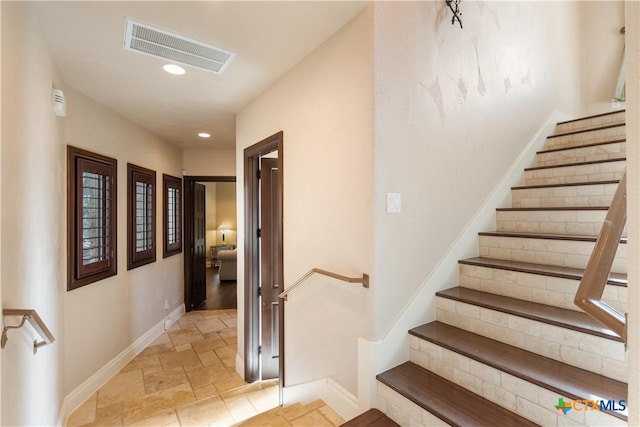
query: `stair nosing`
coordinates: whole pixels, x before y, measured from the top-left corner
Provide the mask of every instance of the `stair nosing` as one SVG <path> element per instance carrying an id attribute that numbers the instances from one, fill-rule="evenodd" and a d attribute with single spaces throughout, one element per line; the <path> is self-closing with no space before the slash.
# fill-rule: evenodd
<path id="1" fill-rule="evenodd" d="M 622 139 L 617 139 L 586 144 L 573 146 L 566 146 L 541 150 L 536 152 L 536 154 L 543 154 L 561 151 L 576 149 L 595 147 L 595 146 L 612 144 L 617 143 L 626 143 L 626 138 L 620 138 Z"/>
<path id="2" fill-rule="evenodd" d="M 344 423 L 340 424 L 340 427 L 356 426 L 361 427 L 369 426 L 374 427 L 383 427 L 394 426 L 400 427 L 398 424 L 377 408 L 370 408 L 370 409 L 351 419 L 345 421 Z"/>
<path id="3" fill-rule="evenodd" d="M 523 169 L 525 172 L 530 171 L 550 169 L 557 168 L 569 167 L 590 165 L 604 163 L 608 163 L 626 161 L 626 157 L 619 158 L 614 158 L 598 160 L 578 162 L 574 163 L 567 163 L 552 165 L 548 165 L 531 167 Z"/>
<path id="4" fill-rule="evenodd" d="M 565 187 L 576 186 L 597 185 L 601 185 L 618 184 L 621 180 L 603 180 L 605 181 L 581 182 L 573 183 L 551 184 L 529 185 L 517 186 L 511 187 L 511 190 L 523 190 L 541 188 L 546 188 Z"/>
<path id="5" fill-rule="evenodd" d="M 459 264 L 510 271 L 567 279 L 572 280 L 581 280 L 584 274 L 584 269 L 573 268 L 569 267 L 561 267 L 507 260 L 494 259 L 483 257 L 476 257 L 472 258 L 462 259 L 458 261 Z M 627 282 L 626 275 L 621 273 L 611 273 L 606 284 L 614 286 L 627 287 Z M 625 276 L 625 279 L 616 276 Z"/>
<path id="6" fill-rule="evenodd" d="M 457 301 L 516 316 L 552 325 L 619 342 L 625 342 L 619 336 L 599 324 L 585 313 L 518 299 L 460 287 L 455 287 L 436 292 L 436 296 Z M 580 321 L 583 325 L 579 325 L 577 319 L 570 321 L 567 317 L 581 317 Z M 479 298 L 492 299 L 494 303 L 480 301 Z M 453 295 L 453 293 L 464 292 L 468 296 Z M 540 313 L 544 310 L 548 313 L 545 317 Z M 555 319 L 551 318 L 550 313 L 555 313 Z M 528 312 L 523 311 L 524 306 L 528 308 Z M 499 305 L 494 301 L 501 301 Z M 521 306 L 516 310 L 516 305 Z M 474 295 L 475 299 L 470 296 Z"/>
<path id="7" fill-rule="evenodd" d="M 441 420 L 454 427 L 458 426 L 463 427 L 447 409 L 452 406 L 448 393 L 441 393 L 437 395 L 433 395 L 432 405 L 430 406 L 425 402 L 421 402 L 416 396 L 417 392 L 412 393 L 413 390 L 405 390 L 399 386 L 393 383 L 389 376 L 396 373 L 392 371 L 401 371 L 406 368 L 413 370 L 414 377 L 420 376 L 427 376 L 433 381 L 443 382 L 449 389 L 450 394 L 454 395 L 456 391 L 478 403 L 482 403 L 483 407 L 495 409 L 500 413 L 507 414 L 514 419 L 524 420 L 531 425 L 537 425 L 537 424 L 508 409 L 505 408 L 475 393 L 412 362 L 408 361 L 375 376 L 377 380 L 391 389 Z M 467 407 L 463 405 L 455 405 L 459 413 L 470 413 L 463 409 Z M 471 412 L 473 416 L 478 414 Z"/>
<path id="8" fill-rule="evenodd" d="M 588 390 L 585 386 L 597 384 L 597 380 L 604 382 L 609 382 L 611 386 L 628 386 L 626 383 L 559 361 L 507 344 L 438 321 L 434 321 L 409 330 L 409 334 L 447 349 L 483 364 L 531 383 L 575 400 L 580 399 L 586 399 L 593 400 L 591 395 L 604 394 L 600 397 L 605 397 L 626 400 L 627 396 L 607 396 L 604 390 Z M 571 384 L 567 381 L 560 381 L 560 377 L 555 377 L 556 381 L 543 378 L 540 371 L 531 372 L 544 364 L 556 365 L 563 373 L 570 372 L 568 377 L 581 378 L 588 377 L 586 384 L 581 385 Z M 446 341 L 447 335 L 451 337 L 454 333 L 468 336 L 467 344 L 474 338 L 474 352 L 469 348 L 464 348 L 465 340 L 458 347 L 454 343 Z M 446 334 L 436 331 L 438 337 L 427 335 L 434 328 L 442 328 L 449 332 Z M 518 362 L 508 362 L 504 356 L 509 353 L 515 353 L 520 357 L 512 359 Z M 616 412 L 606 412 L 611 415 L 626 421 L 626 416 Z M 487 350 L 478 351 L 478 343 L 487 344 L 483 346 L 489 349 L 490 355 L 486 355 Z M 524 363 L 527 359 L 534 359 L 533 363 Z M 582 389 L 578 392 L 576 388 Z M 601 388 L 606 388 L 604 384 Z"/>
<path id="9" fill-rule="evenodd" d="M 610 207 L 606 206 L 569 206 L 553 207 L 520 207 L 500 208 L 496 208 L 496 211 L 559 211 L 608 211 Z"/>
<path id="10" fill-rule="evenodd" d="M 588 242 L 595 242 L 599 236 L 576 235 L 560 234 L 540 233 L 516 232 L 484 231 L 486 232 L 479 232 L 478 235 L 481 236 L 507 237 L 514 238 L 529 238 L 533 239 L 558 240 Z M 628 239 L 625 237 L 621 237 L 620 242 L 622 244 L 626 244 Z"/>
<path id="11" fill-rule="evenodd" d="M 557 138 L 560 137 L 577 134 L 597 131 L 609 129 L 613 128 L 618 127 L 626 126 L 626 120 L 624 123 L 612 124 L 585 129 L 575 130 L 567 132 L 555 134 L 548 136 L 547 139 Z"/>
<path id="12" fill-rule="evenodd" d="M 607 116 L 609 115 L 613 115 L 624 112 L 626 113 L 626 109 L 620 109 L 618 110 L 596 114 L 588 116 L 567 120 L 561 122 L 557 122 L 556 125 L 561 125 L 569 123 L 575 122 L 592 119 L 594 118 Z"/>

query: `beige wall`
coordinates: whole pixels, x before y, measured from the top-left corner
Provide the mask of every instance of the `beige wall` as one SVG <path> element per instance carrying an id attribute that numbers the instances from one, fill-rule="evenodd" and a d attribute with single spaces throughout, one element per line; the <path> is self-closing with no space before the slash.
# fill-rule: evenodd
<path id="1" fill-rule="evenodd" d="M 580 73 L 582 93 L 582 105 L 581 111 L 584 115 L 595 114 L 612 110 L 611 101 L 614 96 L 624 45 L 625 36 L 618 32 L 625 22 L 624 1 L 586 1 L 579 4 L 581 23 L 581 47 L 582 61 Z"/>
<path id="2" fill-rule="evenodd" d="M 235 163 L 235 149 L 184 149 L 182 154 L 183 156 L 183 169 L 186 174 L 192 176 L 236 176 Z"/>
<path id="3" fill-rule="evenodd" d="M 237 231 L 236 192 L 236 183 L 220 182 L 216 184 L 216 205 L 217 207 L 216 228 L 218 228 L 223 224 L 227 227 L 227 231 L 225 233 L 225 244 L 232 245 L 236 244 Z M 217 243 L 222 245 L 222 231 L 217 231 Z"/>
<path id="4" fill-rule="evenodd" d="M 237 233 L 236 202 L 236 184 L 228 182 L 209 182 L 204 184 L 206 188 L 206 219 L 207 241 L 207 247 L 223 244 L 220 226 L 225 223 L 227 229 L 224 243 L 228 245 L 235 245 Z"/>
<path id="5" fill-rule="evenodd" d="M 90 150 L 118 159 L 118 275 L 70 292 L 65 292 L 65 328 L 67 337 L 64 356 L 66 369 L 65 392 L 71 391 L 161 320 L 170 312 L 183 303 L 183 254 L 166 258 L 162 258 L 162 226 L 157 227 L 157 262 L 127 271 L 126 208 L 127 162 L 155 170 L 157 174 L 158 207 L 162 207 L 162 173 L 179 176 L 182 168 L 180 149 L 166 143 L 68 87 L 65 91 L 67 99 L 67 116 L 65 120 L 65 140 L 67 144 Z M 162 209 L 158 208 L 156 218 L 158 224 L 162 224 Z M 165 310 L 165 300 L 169 303 L 169 310 Z"/>
<path id="6" fill-rule="evenodd" d="M 637 142 L 627 146 L 628 198 L 628 221 L 627 226 L 629 239 L 628 288 L 628 306 L 630 310 L 628 318 L 628 358 L 629 362 L 628 399 L 629 413 L 628 426 L 635 426 L 640 425 L 640 238 L 640 147 L 637 143 L 640 139 L 640 2 L 630 1 L 626 3 L 626 28 L 627 60 L 626 64 L 627 76 L 627 94 L 626 117 L 627 140 Z"/>
<path id="7" fill-rule="evenodd" d="M 36 309 L 57 339 L 53 345 L 42 347 L 35 356 L 32 349 L 33 332 L 28 327 L 9 332 L 9 340 L 2 352 L 2 425 L 55 425 L 64 396 L 64 347 L 65 341 L 63 303 L 65 284 L 65 208 L 64 191 L 65 161 L 63 134 L 63 120 L 55 117 L 50 106 L 51 86 L 60 87 L 60 80 L 39 29 L 37 19 L 28 4 L 16 2 L 2 2 L 2 182 L 2 260 L 2 308 Z M 6 319 L 8 324 L 17 324 L 20 318 Z"/>
<path id="8" fill-rule="evenodd" d="M 375 268 L 374 312 L 371 335 L 375 341 L 385 336 L 395 319 L 434 270 L 449 248 L 526 145 L 555 109 L 577 114 L 580 103 L 579 83 L 571 77 L 579 74 L 579 57 L 566 54 L 575 50 L 578 31 L 576 4 L 564 2 L 523 3 L 467 2 L 462 4 L 464 31 L 450 23 L 443 3 L 437 2 L 375 3 L 375 70 L 375 198 L 374 202 Z M 386 194 L 390 192 L 401 193 L 403 213 L 386 214 Z M 436 317 L 432 300 L 422 302 L 427 317 Z M 453 282 L 436 284 L 441 288 L 455 286 Z"/>
<path id="9" fill-rule="evenodd" d="M 216 215 L 217 211 L 216 188 L 217 183 L 213 182 L 204 183 L 206 189 L 205 196 L 206 229 L 206 247 L 217 245 L 217 233 L 215 230 L 217 226 Z"/>
<path id="10" fill-rule="evenodd" d="M 362 271 L 373 273 L 371 289 L 362 292 L 321 279 L 314 279 L 287 303 L 287 376 L 290 385 L 329 375 L 348 390 L 354 393 L 355 373 L 353 337 L 361 335 L 373 341 L 382 339 L 519 154 L 555 109 L 575 116 L 581 109 L 580 59 L 579 50 L 579 25 L 577 3 L 464 3 L 464 21 L 474 23 L 461 30 L 448 21 L 444 5 L 436 2 L 380 2 L 295 67 L 237 116 L 238 151 L 278 131 L 284 130 L 285 286 L 312 267 L 319 266 L 357 275 Z M 402 214 L 386 214 L 386 194 L 392 192 L 402 193 Z M 318 343 L 331 343 L 331 348 L 340 348 L 343 356 L 340 362 L 333 351 L 320 348 Z M 434 317 L 433 299 L 423 302 L 426 317 Z M 375 39 L 373 57 L 366 47 L 371 44 L 373 12 Z M 322 319 L 311 337 L 305 335 L 313 321 Z M 238 153 L 238 170 L 241 177 L 242 157 Z M 369 80 L 371 69 L 375 69 L 375 82 Z M 332 131 L 346 138 L 334 138 Z M 439 287 L 456 285 L 442 282 Z M 372 125 L 374 135 L 365 128 Z"/>
<path id="11" fill-rule="evenodd" d="M 12 331 L 8 345 L 2 352 L 2 425 L 57 425 L 63 398 L 164 318 L 166 314 L 183 303 L 183 259 L 181 255 L 162 259 L 162 227 L 158 228 L 157 262 L 130 271 L 126 270 L 126 164 L 130 162 L 156 170 L 159 195 L 162 188 L 162 173 L 180 176 L 182 168 L 181 150 L 165 143 L 70 88 L 63 87 L 39 29 L 37 17 L 28 3 L 2 2 L 2 111 L 2 150 L 2 247 L 12 249 L 2 251 L 2 286 L 3 308 L 35 308 L 56 337 L 55 344 L 40 349 L 35 356 L 32 352 L 32 333 L 27 329 Z M 113 157 L 118 158 L 118 275 L 70 292 L 66 291 L 66 143 Z M 67 118 L 55 118 L 50 106 L 51 86 L 64 89 L 67 101 Z M 161 225 L 162 211 L 159 207 L 156 220 Z M 164 308 L 165 300 L 169 302 L 169 311 Z M 159 196 L 158 207 L 163 206 Z"/>
<path id="12" fill-rule="evenodd" d="M 284 285 L 288 286 L 314 266 L 357 277 L 372 270 L 372 142 L 373 116 L 372 11 L 370 7 L 319 47 L 237 115 L 237 162 L 238 178 L 243 176 L 243 149 L 281 130 L 284 132 L 283 154 L 284 168 Z M 353 393 L 356 388 L 357 337 L 362 334 L 370 317 L 367 313 L 368 290 L 317 276 L 289 298 L 286 309 L 287 384 L 292 385 L 329 376 Z M 243 358 L 243 281 L 239 276 L 238 287 L 239 353 Z M 238 220 L 238 241 L 241 246 L 244 234 L 242 221 Z M 238 181 L 238 200 L 243 200 L 243 184 Z M 238 204 L 238 219 L 243 218 L 242 204 Z M 243 271 L 243 259 L 239 257 L 239 271 Z"/>
<path id="13" fill-rule="evenodd" d="M 2 303 L 2 247 L 1 240 L 2 232 L 2 228 L 0 225 L 0 307 L 5 307 Z M 2 155 L 2 132 L 0 131 L 0 187 L 1 189 L 2 177 L 1 173 L 2 169 L 1 163 Z M 0 50 L 2 43 L 2 7 L 0 7 Z M 0 385 L 0 424 L 2 420 L 2 388 Z M 2 384 L 2 356 L 0 351 L 0 384 Z M 0 223 L 1 225 L 2 213 L 2 201 L 0 196 Z M 2 99 L 2 83 L 0 79 L 0 100 Z M 2 104 L 0 101 L 0 118 L 2 117 Z M 0 71 L 2 68 L 2 55 L 0 55 Z M 1 130 L 1 119 L 0 121 L 0 128 Z"/>

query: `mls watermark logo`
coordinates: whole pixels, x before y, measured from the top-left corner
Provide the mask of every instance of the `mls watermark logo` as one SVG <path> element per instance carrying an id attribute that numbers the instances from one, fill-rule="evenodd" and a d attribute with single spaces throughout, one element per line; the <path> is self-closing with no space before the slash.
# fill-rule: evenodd
<path id="1" fill-rule="evenodd" d="M 588 400 L 580 399 L 572 401 L 566 401 L 562 398 L 558 398 L 558 403 L 554 406 L 557 410 L 562 411 L 565 416 L 572 410 L 578 411 L 607 411 L 622 412 L 627 410 L 626 400 Z"/>

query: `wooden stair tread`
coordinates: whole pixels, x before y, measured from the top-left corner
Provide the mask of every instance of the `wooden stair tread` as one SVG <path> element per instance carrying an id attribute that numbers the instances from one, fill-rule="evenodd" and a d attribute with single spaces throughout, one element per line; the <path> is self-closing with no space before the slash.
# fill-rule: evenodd
<path id="1" fill-rule="evenodd" d="M 410 334 L 443 347 L 477 361 L 572 399 L 599 400 L 627 400 L 627 384 L 610 378 L 509 345 L 439 322 L 436 321 L 411 329 Z M 627 420 L 626 412 L 611 411 L 607 413 L 622 419 Z"/>
<path id="2" fill-rule="evenodd" d="M 447 423 L 453 426 L 535 426 L 538 425 L 505 409 L 421 367 L 410 362 L 406 362 L 376 376 L 379 381 Z"/>
<path id="3" fill-rule="evenodd" d="M 506 232 L 491 231 L 487 232 L 479 232 L 478 234 L 481 236 L 508 237 L 519 238 L 544 239 L 549 240 L 565 240 L 570 241 L 593 242 L 597 241 L 597 236 L 578 235 L 560 234 L 541 233 L 521 232 Z M 622 236 L 619 243 L 626 244 L 627 242 L 627 238 Z"/>
<path id="4" fill-rule="evenodd" d="M 440 297 L 450 299 L 533 320 L 617 341 L 624 342 L 621 338 L 609 329 L 604 327 L 585 313 L 528 301 L 492 294 L 485 292 L 459 287 L 455 287 L 435 293 Z"/>
<path id="5" fill-rule="evenodd" d="M 609 207 L 607 206 L 580 206 L 576 207 L 570 206 L 563 206 L 559 207 L 514 207 L 500 208 L 496 208 L 496 211 L 597 211 L 608 211 Z"/>
<path id="6" fill-rule="evenodd" d="M 617 123 L 615 124 L 610 124 L 594 127 L 584 129 L 580 129 L 559 133 L 548 136 L 547 139 L 551 139 L 565 136 L 578 134 L 583 133 L 593 132 L 603 130 L 619 127 L 626 126 L 626 123 Z"/>
<path id="7" fill-rule="evenodd" d="M 395 427 L 400 425 L 396 423 L 379 410 L 374 408 L 369 410 L 346 422 L 340 425 L 346 427 Z"/>
<path id="8" fill-rule="evenodd" d="M 606 180 L 602 181 L 584 182 L 571 183 L 551 184 L 529 185 L 517 186 L 511 187 L 511 190 L 522 190 L 542 188 L 568 187 L 575 186 L 598 185 L 614 184 L 618 184 L 621 180 Z"/>
<path id="9" fill-rule="evenodd" d="M 596 164 L 605 163 L 615 162 L 626 161 L 626 157 L 622 157 L 618 158 L 613 158 L 598 160 L 588 161 L 584 161 L 572 163 L 568 163 L 549 165 L 531 167 L 523 169 L 526 171 L 531 171 L 548 169 L 568 167 L 580 166 Z"/>
<path id="10" fill-rule="evenodd" d="M 576 280 L 581 280 L 584 274 L 584 269 L 548 265 L 496 259 L 483 257 L 476 257 L 459 260 L 459 264 L 478 266 L 534 274 Z M 607 283 L 616 286 L 627 286 L 627 274 L 617 273 L 610 272 Z"/>
<path id="11" fill-rule="evenodd" d="M 626 138 L 621 138 L 617 139 L 611 140 L 606 141 L 591 143 L 575 146 L 566 146 L 555 148 L 541 150 L 536 152 L 538 154 L 542 154 L 561 151 L 578 149 L 585 148 L 593 147 L 603 145 L 626 142 Z"/>
<path id="12" fill-rule="evenodd" d="M 563 121 L 557 123 L 557 125 L 561 125 L 569 123 L 581 121 L 610 115 L 614 115 L 619 113 L 626 112 L 626 109 L 621 109 L 617 110 L 591 115 Z"/>

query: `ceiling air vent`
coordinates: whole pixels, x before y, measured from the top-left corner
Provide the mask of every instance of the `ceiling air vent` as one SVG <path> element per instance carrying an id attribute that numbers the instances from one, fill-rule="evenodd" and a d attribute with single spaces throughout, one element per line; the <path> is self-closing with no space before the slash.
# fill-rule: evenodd
<path id="1" fill-rule="evenodd" d="M 235 53 L 195 40 L 155 27 L 126 18 L 126 22 L 124 48 L 131 50 L 198 68 L 220 74 L 224 71 L 235 55 Z"/>

